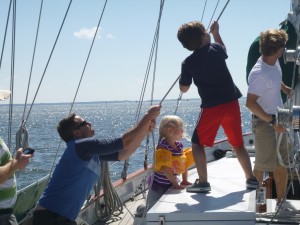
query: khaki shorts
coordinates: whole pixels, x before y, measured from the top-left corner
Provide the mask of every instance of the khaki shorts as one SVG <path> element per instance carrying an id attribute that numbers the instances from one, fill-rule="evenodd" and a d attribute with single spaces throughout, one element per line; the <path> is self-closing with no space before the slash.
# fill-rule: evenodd
<path id="1" fill-rule="evenodd" d="M 260 171 L 267 171 L 272 172 L 280 165 L 278 159 L 276 150 L 277 140 L 276 135 L 279 136 L 279 133 L 276 133 L 273 127 L 266 122 L 258 118 L 252 118 L 252 130 L 255 137 L 255 158 L 254 169 Z M 279 151 L 282 159 L 285 165 L 287 165 L 289 152 L 291 148 L 291 142 L 286 138 L 286 134 L 283 134 L 281 139 Z"/>

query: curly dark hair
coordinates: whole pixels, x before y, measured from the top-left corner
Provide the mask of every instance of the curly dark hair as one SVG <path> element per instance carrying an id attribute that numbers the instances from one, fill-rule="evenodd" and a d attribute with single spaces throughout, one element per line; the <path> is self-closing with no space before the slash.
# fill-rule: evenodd
<path id="1" fill-rule="evenodd" d="M 180 26 L 179 30 L 178 28 L 177 36 L 178 40 L 182 43 L 183 47 L 191 51 L 193 51 L 201 47 L 203 42 L 203 39 L 205 36 L 206 31 L 204 26 L 201 22 L 197 21 L 193 21 L 193 22 L 186 23 Z"/>

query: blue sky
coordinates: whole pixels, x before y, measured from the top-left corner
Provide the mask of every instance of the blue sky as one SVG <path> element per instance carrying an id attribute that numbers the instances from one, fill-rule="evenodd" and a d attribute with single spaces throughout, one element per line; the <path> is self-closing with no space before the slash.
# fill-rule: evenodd
<path id="1" fill-rule="evenodd" d="M 77 102 L 124 100 L 138 100 L 140 95 L 149 57 L 159 12 L 160 0 L 109 0 L 107 4 L 94 46 L 84 74 L 77 98 Z M 96 28 L 105 0 L 73 0 L 70 10 L 36 98 L 36 103 L 69 102 L 73 100 L 84 66 L 92 40 L 91 36 Z M 219 21 L 221 35 L 227 48 L 228 54 L 227 64 L 235 82 L 246 97 L 247 87 L 245 73 L 246 63 L 249 46 L 261 31 L 271 28 L 279 28 L 279 23 L 285 19 L 290 9 L 290 0 L 231 0 Z M 161 22 L 154 87 L 154 99 L 161 100 L 179 75 L 182 60 L 191 53 L 182 47 L 176 37 L 178 27 L 183 23 L 195 20 L 200 20 L 202 16 L 205 0 L 166 0 Z M 32 57 L 40 4 L 37 0 L 17 1 L 15 77 L 14 86 L 14 103 L 24 103 Z M 33 99 L 44 70 L 69 1 L 63 0 L 44 0 L 42 15 L 29 95 L 29 103 Z M 0 74 L 0 89 L 9 89 L 11 48 L 11 28 L 9 28 Z M 0 5 L 0 41 L 2 49 L 3 36 L 9 0 L 1 0 Z M 211 19 L 217 0 L 208 0 L 202 22 L 207 26 Z M 198 98 L 196 87 L 192 87 L 188 93 L 184 94 L 182 98 Z M 145 96 L 146 100 L 151 98 L 152 70 L 151 71 Z M 178 98 L 179 93 L 177 83 L 166 99 Z M 227 0 L 220 0 L 213 21 L 218 17 Z"/>

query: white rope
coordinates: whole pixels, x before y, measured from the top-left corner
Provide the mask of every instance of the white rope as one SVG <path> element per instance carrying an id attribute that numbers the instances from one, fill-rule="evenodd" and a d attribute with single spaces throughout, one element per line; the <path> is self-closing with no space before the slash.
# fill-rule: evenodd
<path id="1" fill-rule="evenodd" d="M 277 134 L 276 132 L 276 137 L 277 141 L 276 146 L 276 151 L 279 164 L 286 168 L 290 169 L 295 168 L 295 162 L 294 162 L 291 164 L 290 160 L 287 161 L 289 162 L 284 162 L 284 160 L 282 158 L 281 151 L 280 153 L 280 148 L 283 136 L 284 135 L 286 135 L 286 140 L 288 140 L 288 135 L 284 133 L 281 133 Z M 286 147 L 287 159 L 291 159 L 290 158 L 290 150 L 294 149 L 293 148 L 289 149 L 288 144 L 289 143 L 286 143 Z"/>
<path id="2" fill-rule="evenodd" d="M 118 194 L 112 184 L 110 179 L 109 172 L 108 162 L 101 161 L 101 177 L 98 181 L 98 183 L 95 187 L 95 194 L 98 196 L 102 187 L 103 193 L 103 204 L 100 200 L 100 195 L 96 203 L 95 211 L 97 216 L 100 221 L 106 221 L 110 219 L 113 215 L 116 216 L 120 215 L 123 211 L 123 206 L 122 202 L 119 197 Z"/>

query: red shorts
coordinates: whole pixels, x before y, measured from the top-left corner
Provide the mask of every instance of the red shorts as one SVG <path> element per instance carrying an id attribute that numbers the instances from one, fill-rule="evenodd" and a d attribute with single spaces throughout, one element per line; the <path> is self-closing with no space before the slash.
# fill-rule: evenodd
<path id="1" fill-rule="evenodd" d="M 238 100 L 223 104 L 208 108 L 201 108 L 197 124 L 192 137 L 192 143 L 199 144 L 204 146 L 208 146 L 210 147 L 214 145 L 215 138 L 220 126 L 222 126 L 230 144 L 234 147 L 239 147 L 244 144 L 242 134 L 241 120 L 241 116 L 239 104 Z"/>

